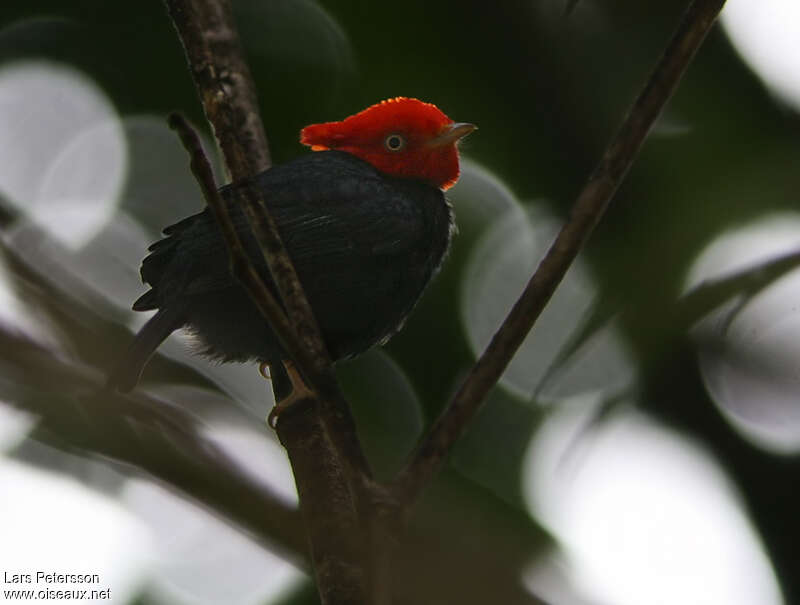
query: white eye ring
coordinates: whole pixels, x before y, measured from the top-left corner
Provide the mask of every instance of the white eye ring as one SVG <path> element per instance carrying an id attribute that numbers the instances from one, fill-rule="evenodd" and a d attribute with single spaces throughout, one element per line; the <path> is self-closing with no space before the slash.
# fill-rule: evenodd
<path id="1" fill-rule="evenodd" d="M 398 152 L 403 150 L 406 146 L 406 139 L 400 134 L 396 133 L 392 133 L 385 138 L 384 144 L 386 149 L 391 152 Z"/>

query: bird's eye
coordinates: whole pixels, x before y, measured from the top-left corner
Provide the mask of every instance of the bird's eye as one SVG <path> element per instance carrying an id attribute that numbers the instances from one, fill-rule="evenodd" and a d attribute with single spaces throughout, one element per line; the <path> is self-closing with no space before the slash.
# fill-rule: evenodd
<path id="1" fill-rule="evenodd" d="M 402 135 L 398 134 L 391 134 L 386 137 L 384 142 L 386 149 L 392 152 L 396 152 L 400 151 L 404 149 L 406 145 L 406 140 Z"/>

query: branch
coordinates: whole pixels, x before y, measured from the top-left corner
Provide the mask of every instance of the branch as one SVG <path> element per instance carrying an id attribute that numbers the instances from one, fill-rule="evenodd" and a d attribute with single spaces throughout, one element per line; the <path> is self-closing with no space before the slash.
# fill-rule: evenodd
<path id="1" fill-rule="evenodd" d="M 539 316 L 571 264 L 603 215 L 613 195 L 630 168 L 651 127 L 663 109 L 722 8 L 726 0 L 695 0 L 685 12 L 670 42 L 633 106 L 576 200 L 568 219 L 507 317 L 469 373 L 447 408 L 435 422 L 397 479 L 396 486 L 405 502 L 413 502 L 442 465 L 445 458 L 509 363 Z"/>
<path id="2" fill-rule="evenodd" d="M 300 518 L 297 510 L 286 504 L 269 489 L 259 484 L 212 441 L 203 435 L 196 418 L 169 401 L 148 396 L 140 390 L 125 395 L 104 390 L 103 371 L 62 356 L 0 326 L 0 350 L 14 353 L 0 357 L 0 393 L 3 399 L 39 416 L 38 433 L 57 445 L 91 452 L 142 469 L 154 477 L 180 490 L 203 506 L 211 508 L 263 542 L 277 548 L 294 562 L 306 567 L 309 560 Z"/>
<path id="3" fill-rule="evenodd" d="M 9 264 L 13 281 L 9 283 L 22 299 L 35 305 L 36 312 L 57 326 L 73 355 L 66 356 L 34 342 L 21 333 L 0 323 L 0 398 L 39 416 L 37 436 L 63 448 L 75 448 L 139 468 L 231 521 L 262 542 L 283 554 L 301 567 L 310 569 L 308 546 L 299 510 L 285 503 L 267 487 L 257 482 L 212 441 L 205 436 L 196 417 L 171 401 L 152 397 L 141 390 L 126 394 L 104 390 L 107 359 L 127 332 L 106 319 L 111 309 L 103 307 L 105 299 L 89 297 L 90 303 L 83 302 L 82 282 L 54 280 L 42 259 L 32 259 L 24 251 L 1 244 L 0 254 Z"/>
<path id="4" fill-rule="evenodd" d="M 171 113 L 168 119 L 169 126 L 177 132 L 190 157 L 190 167 L 201 189 L 207 204 L 214 214 L 223 236 L 231 258 L 232 272 L 251 294 L 252 299 L 261 313 L 269 322 L 281 344 L 293 359 L 298 359 L 308 367 L 316 363 L 303 343 L 296 335 L 281 307 L 263 281 L 246 253 L 230 216 L 225 202 L 217 189 L 210 163 L 203 150 L 199 136 L 183 116 L 178 113 Z M 344 451 L 347 458 L 368 477 L 369 468 L 355 433 L 355 426 L 348 414 L 341 415 L 332 410 L 330 422 L 340 439 L 339 447 Z M 336 408 L 348 409 L 335 381 L 331 375 L 324 378 L 326 399 L 336 401 Z"/>
<path id="5" fill-rule="evenodd" d="M 232 180 L 244 179 L 269 168 L 271 163 L 267 139 L 259 116 L 258 105 L 250 71 L 244 57 L 233 19 L 229 2 L 178 0 L 166 0 L 167 9 L 180 37 L 206 115 L 213 128 Z"/>
<path id="6" fill-rule="evenodd" d="M 228 1 L 194 0 L 166 0 L 167 7 L 185 49 L 187 60 L 200 96 L 206 116 L 213 128 L 232 180 L 245 182 L 270 166 L 266 135 L 259 114 L 254 84 L 245 60 Z M 253 187 L 241 187 L 244 209 L 287 311 L 288 318 L 305 351 L 295 360 L 313 384 L 330 372 L 330 361 L 311 309 L 274 221 L 268 212 L 262 192 Z M 263 293 L 252 290 L 246 285 L 257 304 Z M 269 313 L 266 318 L 272 322 L 278 320 Z M 234 269 L 239 258 L 233 256 Z"/>
<path id="7" fill-rule="evenodd" d="M 247 182 L 249 178 L 269 166 L 266 138 L 258 112 L 253 82 L 245 61 L 228 2 L 208 0 L 164 0 L 181 39 L 207 117 L 213 127 L 232 179 Z M 260 280 L 249 258 L 241 253 L 243 247 L 232 242 L 239 237 L 235 231 L 220 225 L 230 239 L 233 273 L 243 279 L 243 284 L 268 321 L 279 330 L 288 350 L 305 376 L 320 393 L 323 404 L 321 409 L 328 425 L 337 428 L 335 437 L 348 462 L 362 475 L 369 477 L 371 472 L 355 435 L 355 426 L 332 370 L 331 363 L 308 301 L 261 192 L 253 187 L 241 187 L 244 209 L 279 292 L 294 334 L 291 338 L 280 313 L 276 312 L 265 287 L 256 285 L 256 279 Z M 228 212 L 224 205 L 217 205 L 218 211 Z"/>
<path id="8" fill-rule="evenodd" d="M 213 128 L 232 178 L 244 185 L 236 189 L 286 310 L 291 329 L 286 330 L 284 314 L 276 312 L 276 303 L 264 284 L 231 227 L 226 207 L 210 189 L 216 189 L 203 173 L 201 184 L 220 217 L 220 227 L 228 239 L 232 270 L 271 325 L 282 331 L 280 337 L 317 396 L 308 400 L 316 414 L 302 413 L 305 406 L 295 405 L 283 412 L 275 428 L 290 457 L 310 542 L 317 584 L 323 603 L 367 602 L 364 575 L 365 553 L 355 545 L 364 538 L 350 529 L 358 527 L 371 474 L 355 433 L 355 423 L 340 392 L 321 333 L 262 193 L 249 178 L 270 166 L 266 142 L 255 99 L 255 89 L 243 56 L 229 4 L 226 0 L 164 0 L 181 39 L 207 117 Z M 193 144 L 193 157 L 203 154 Z"/>
<path id="9" fill-rule="evenodd" d="M 286 448 L 295 477 L 305 525 L 308 533 L 316 583 L 324 604 L 348 604 L 367 603 L 368 582 L 365 563 L 368 557 L 365 547 L 364 533 L 358 512 L 353 510 L 353 495 L 348 488 L 349 479 L 344 468 L 328 455 L 333 445 L 329 442 L 331 431 L 325 429 L 319 400 L 313 397 L 306 397 L 292 402 L 292 413 L 281 417 L 278 432 L 281 442 Z"/>

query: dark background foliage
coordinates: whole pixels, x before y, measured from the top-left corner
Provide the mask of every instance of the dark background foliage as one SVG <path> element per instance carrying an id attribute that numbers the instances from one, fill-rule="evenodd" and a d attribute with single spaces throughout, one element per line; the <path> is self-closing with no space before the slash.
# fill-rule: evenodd
<path id="1" fill-rule="evenodd" d="M 475 122 L 481 129 L 463 145 L 464 156 L 489 170 L 521 200 L 534 200 L 562 218 L 665 44 L 686 3 L 675 0 L 583 2 L 567 17 L 561 2 L 459 0 L 387 2 L 286 0 L 234 2 L 260 97 L 262 113 L 276 164 L 304 152 L 296 138 L 304 124 L 342 118 L 380 99 L 404 94 L 435 102 L 454 119 Z M 773 99 L 737 55 L 720 27 L 713 31 L 582 256 L 597 287 L 595 318 L 619 317 L 623 337 L 635 357 L 638 377 L 633 402 L 665 424 L 693 437 L 716 456 L 743 495 L 747 511 L 765 543 L 788 603 L 800 602 L 800 585 L 797 574 L 800 492 L 796 488 L 798 457 L 765 453 L 734 431 L 710 400 L 700 376 L 693 342 L 671 322 L 690 264 L 715 235 L 770 211 L 795 208 L 799 183 L 798 115 Z M 506 598 L 482 598 L 468 581 L 456 602 L 517 602 L 514 574 L 550 539 L 524 511 L 520 477 L 524 452 L 544 413 L 535 402 L 498 388 L 456 453 L 458 463 L 444 474 L 423 505 L 415 531 L 442 583 L 477 573 L 508 583 Z M 6 0 L 0 10 L 0 67 L 19 59 L 42 58 L 72 65 L 96 81 L 123 116 L 183 111 L 197 124 L 205 124 L 180 47 L 161 2 L 39 1 Z M 383 473 L 395 469 L 422 423 L 434 417 L 474 358 L 460 315 L 460 281 L 481 228 L 467 213 L 450 260 L 404 330 L 385 347 L 411 384 L 394 385 L 398 375 L 373 356 L 341 367 L 341 377 L 365 430 L 365 444 Z M 52 307 L 48 311 L 73 344 L 75 356 L 97 368 L 126 343 L 122 312 L 109 312 L 87 332 L 73 324 L 74 310 L 64 319 Z M 155 183 L 150 201 L 128 209 L 152 232 L 200 205 L 199 197 L 172 202 Z M 147 377 L 205 384 L 202 377 L 167 361 L 156 362 Z M 380 403 L 403 389 L 412 388 L 422 409 L 395 413 Z M 35 436 L 63 447 L 81 443 L 67 425 L 61 434 Z M 438 542 L 460 543 L 460 560 Z M 147 179 L 147 172 L 134 167 L 127 178 Z M 305 588 L 284 602 L 304 603 Z"/>

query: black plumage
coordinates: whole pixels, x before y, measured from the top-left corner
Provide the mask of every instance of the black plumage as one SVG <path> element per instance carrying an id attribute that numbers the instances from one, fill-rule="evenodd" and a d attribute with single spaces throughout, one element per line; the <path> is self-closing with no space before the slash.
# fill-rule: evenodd
<path id="1" fill-rule="evenodd" d="M 253 178 L 262 191 L 311 304 L 332 358 L 336 360 L 356 355 L 392 336 L 400 327 L 443 260 L 449 244 L 453 223 L 450 208 L 439 188 L 413 180 L 388 177 L 354 155 L 336 151 L 322 151 L 274 167 Z M 123 391 L 133 389 L 146 362 L 162 341 L 174 330 L 186 326 L 196 334 L 206 355 L 222 361 L 258 360 L 275 366 L 286 357 L 273 333 L 241 285 L 230 274 L 228 252 L 212 213 L 207 209 L 164 229 L 165 238 L 153 244 L 141 267 L 142 280 L 152 287 L 132 305 L 136 311 L 158 310 L 136 336 L 127 353 L 109 376 L 109 385 Z M 237 198 L 242 185 L 234 183 L 220 189 L 246 250 L 266 283 L 278 295 Z"/>

